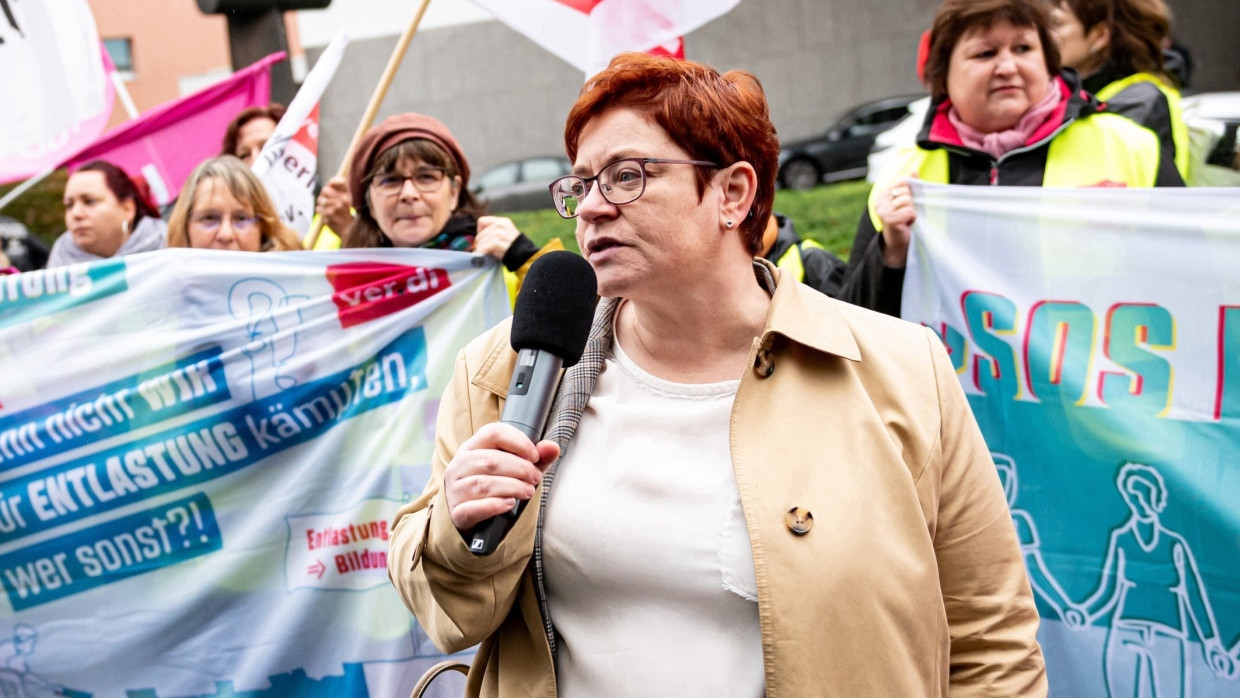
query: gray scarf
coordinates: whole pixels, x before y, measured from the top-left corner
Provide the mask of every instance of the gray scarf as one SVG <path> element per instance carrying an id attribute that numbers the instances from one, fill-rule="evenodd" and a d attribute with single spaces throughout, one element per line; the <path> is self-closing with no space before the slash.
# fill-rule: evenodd
<path id="1" fill-rule="evenodd" d="M 114 256 L 120 256 L 162 249 L 166 246 L 167 226 L 163 220 L 148 216 L 142 218 Z M 99 260 L 104 258 L 85 251 L 78 247 L 71 233 L 66 231 L 56 241 L 50 253 L 46 268 Z"/>

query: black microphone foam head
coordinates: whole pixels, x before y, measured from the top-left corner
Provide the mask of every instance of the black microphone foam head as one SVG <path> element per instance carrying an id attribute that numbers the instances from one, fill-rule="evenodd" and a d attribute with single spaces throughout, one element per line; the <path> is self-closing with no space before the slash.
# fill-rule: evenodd
<path id="1" fill-rule="evenodd" d="M 524 278 L 515 306 L 511 332 L 511 344 L 515 350 L 528 349 L 544 350 L 563 359 L 564 367 L 571 366 L 580 360 L 588 338 L 597 298 L 597 281 L 593 269 L 583 257 L 569 251 L 554 251 L 543 255 L 534 261 Z"/>

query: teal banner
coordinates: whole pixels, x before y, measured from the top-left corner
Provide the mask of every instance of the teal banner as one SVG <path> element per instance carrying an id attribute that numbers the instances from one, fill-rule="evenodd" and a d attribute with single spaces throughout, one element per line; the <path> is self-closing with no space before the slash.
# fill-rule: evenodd
<path id="1" fill-rule="evenodd" d="M 1240 387 L 1240 198 L 1235 190 L 1057 190 L 917 185 L 914 196 L 920 205 L 903 300 L 904 317 L 935 329 L 948 347 L 1005 488 L 1043 624 L 1040 634 L 1053 695 L 1118 698 L 1240 695 Z"/>

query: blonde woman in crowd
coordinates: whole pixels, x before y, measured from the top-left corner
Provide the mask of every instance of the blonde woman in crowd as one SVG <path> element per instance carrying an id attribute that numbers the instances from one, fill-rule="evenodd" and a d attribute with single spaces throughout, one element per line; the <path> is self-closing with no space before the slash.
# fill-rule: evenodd
<path id="1" fill-rule="evenodd" d="M 254 252 L 300 250 L 302 246 L 296 234 L 281 221 L 266 190 L 245 163 L 233 156 L 222 156 L 202 162 L 186 181 L 171 215 L 168 228 L 167 247 L 185 247 L 219 249 Z"/>

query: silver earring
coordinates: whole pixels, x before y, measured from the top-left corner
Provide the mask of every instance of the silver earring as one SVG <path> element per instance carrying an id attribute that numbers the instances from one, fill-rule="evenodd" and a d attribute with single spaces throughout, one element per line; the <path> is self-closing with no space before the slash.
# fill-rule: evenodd
<path id="1" fill-rule="evenodd" d="M 129 232 L 129 220 L 122 220 L 122 229 L 123 235 L 128 236 Z"/>
<path id="2" fill-rule="evenodd" d="M 730 229 L 733 225 L 733 221 L 729 220 L 725 222 L 725 226 Z"/>

